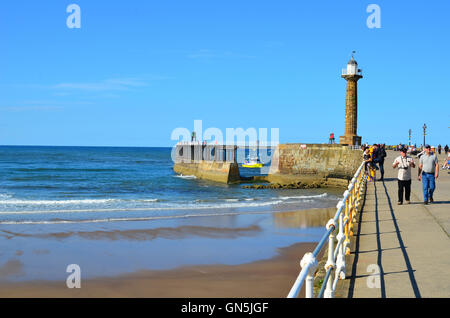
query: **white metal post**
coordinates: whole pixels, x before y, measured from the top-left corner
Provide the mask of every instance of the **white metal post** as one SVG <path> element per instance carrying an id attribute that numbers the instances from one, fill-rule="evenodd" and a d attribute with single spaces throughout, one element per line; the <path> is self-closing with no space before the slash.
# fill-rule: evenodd
<path id="1" fill-rule="evenodd" d="M 326 289 L 324 294 L 324 298 L 334 298 L 333 281 L 333 276 L 332 275 L 333 271 L 336 267 L 335 261 L 334 258 L 334 242 L 335 238 L 334 233 L 336 228 L 336 224 L 334 220 L 335 219 L 330 219 L 326 226 L 326 227 L 328 231 L 332 226 L 334 230 L 330 233 L 329 238 L 328 255 L 328 259 L 325 265 L 325 271 L 328 271 L 329 268 L 331 268 L 330 276 L 329 277 L 327 283 Z"/>
<path id="2" fill-rule="evenodd" d="M 300 263 L 301 267 L 303 268 L 308 267 L 308 272 L 307 276 L 305 280 L 305 297 L 308 298 L 313 298 L 314 290 L 313 291 L 314 285 L 313 286 L 314 278 L 314 274 L 316 269 L 318 265 L 317 261 L 313 254 L 314 253 L 306 253 L 302 259 Z"/>
<path id="3" fill-rule="evenodd" d="M 336 263 L 336 274 L 335 280 L 336 282 L 338 278 L 345 279 L 345 247 L 344 240 L 345 242 L 344 220 L 344 210 L 340 213 L 339 220 L 339 232 L 337 236 L 338 244 L 340 244 L 339 248 L 338 249 L 338 253 Z M 338 205 L 340 204 L 345 205 L 345 201 L 346 199 L 342 200 Z M 348 192 L 348 190 L 344 193 L 344 198 L 346 198 L 346 196 Z"/>

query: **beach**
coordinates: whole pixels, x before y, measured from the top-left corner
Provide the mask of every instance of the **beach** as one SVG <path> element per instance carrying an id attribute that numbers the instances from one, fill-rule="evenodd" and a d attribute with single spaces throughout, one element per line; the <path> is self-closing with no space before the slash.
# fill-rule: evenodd
<path id="1" fill-rule="evenodd" d="M 286 212 L 246 214 L 227 217 L 217 216 L 172 220 L 129 222 L 105 226 L 89 227 L 77 226 L 78 230 L 71 229 L 43 232 L 35 228 L 7 229 L 3 225 L 0 229 L 1 245 L 5 247 L 2 251 L 0 270 L 0 297 L 223 297 L 286 297 L 300 269 L 299 262 L 304 253 L 311 251 L 324 231 L 324 223 L 336 213 L 334 208 Z M 81 289 L 69 289 L 66 285 L 66 280 L 70 273 L 65 273 L 68 264 L 78 264 L 81 269 Z"/>
<path id="2" fill-rule="evenodd" d="M 335 206 L 342 194 L 341 189 L 244 189 L 242 184 L 222 184 L 174 174 L 170 148 L 38 147 L 0 147 L 2 152 L 0 159 L 0 248 L 0 297 L 265 297 L 285 297 L 300 269 L 299 262 L 305 252 L 312 250 L 325 231 L 324 225 L 335 214 Z M 81 289 L 68 289 L 66 282 L 74 265 L 80 269 Z M 241 173 L 256 173 L 253 169 Z"/>

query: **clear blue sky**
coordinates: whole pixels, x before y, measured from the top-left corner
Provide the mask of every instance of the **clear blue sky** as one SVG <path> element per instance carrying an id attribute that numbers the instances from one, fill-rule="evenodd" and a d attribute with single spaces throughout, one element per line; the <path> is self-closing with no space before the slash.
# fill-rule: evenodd
<path id="1" fill-rule="evenodd" d="M 358 132 L 366 142 L 408 143 L 408 129 L 413 129 L 413 142 L 422 143 L 422 127 L 425 122 L 429 128 L 428 142 L 436 145 L 449 143 L 450 61 L 450 1 L 374 1 L 348 0 L 344 1 L 256 0 L 135 0 L 121 1 L 89 0 L 53 1 L 3 0 L 0 6 L 0 145 L 171 146 L 170 136 L 173 129 L 179 127 L 193 128 L 194 119 L 202 119 L 204 128 L 280 128 L 280 142 L 326 142 L 331 130 L 338 136 L 344 133 L 345 81 L 339 76 L 354 50 L 364 77 L 359 83 L 359 109 Z M 366 6 L 376 2 L 381 8 L 381 29 L 368 29 Z M 68 29 L 66 7 L 74 2 L 81 7 L 81 29 Z"/>

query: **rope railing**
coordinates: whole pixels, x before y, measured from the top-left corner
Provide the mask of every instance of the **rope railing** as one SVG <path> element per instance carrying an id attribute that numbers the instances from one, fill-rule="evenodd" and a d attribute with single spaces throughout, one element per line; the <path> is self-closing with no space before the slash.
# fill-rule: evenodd
<path id="1" fill-rule="evenodd" d="M 326 225 L 326 232 L 321 239 L 314 251 L 305 254 L 300 263 L 302 269 L 298 276 L 289 293 L 287 298 L 296 298 L 305 282 L 305 294 L 306 298 L 314 298 L 314 275 L 318 265 L 317 257 L 328 240 L 328 256 L 327 261 L 324 267 L 326 272 L 318 297 L 333 298 L 337 285 L 339 279 L 345 279 L 346 267 L 345 256 L 350 254 L 350 239 L 353 235 L 353 225 L 356 221 L 356 215 L 360 210 L 367 180 L 367 174 L 364 170 L 365 163 L 362 163 L 344 194 L 342 199 L 337 205 L 337 211 L 334 218 L 330 219 Z M 334 235 L 337 229 L 339 234 Z"/>

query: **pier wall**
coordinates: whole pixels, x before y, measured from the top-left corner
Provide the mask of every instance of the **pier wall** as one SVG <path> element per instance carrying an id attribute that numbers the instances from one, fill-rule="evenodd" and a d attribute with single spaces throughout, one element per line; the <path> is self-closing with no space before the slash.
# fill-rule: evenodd
<path id="1" fill-rule="evenodd" d="M 174 171 L 179 174 L 196 176 L 198 178 L 217 182 L 226 183 L 234 183 L 240 181 L 240 177 L 239 168 L 237 163 L 226 162 L 206 161 L 200 162 L 193 162 L 189 163 L 185 162 L 175 163 L 174 167 Z"/>
<path id="2" fill-rule="evenodd" d="M 175 158 L 174 169 L 175 173 L 185 175 L 194 176 L 201 179 L 224 183 L 235 183 L 241 181 L 238 165 L 236 161 L 236 153 L 237 147 L 233 146 L 217 145 L 208 145 L 197 143 L 178 144 L 175 148 L 175 152 L 172 156 Z"/>
<path id="3" fill-rule="evenodd" d="M 338 145 L 316 144 L 280 144 L 275 150 L 272 159 L 272 163 L 268 177 L 268 181 L 274 183 L 288 184 L 298 182 L 308 182 L 327 181 L 328 185 L 343 186 L 347 185 L 362 162 L 362 151 L 353 149 L 347 146 Z"/>

